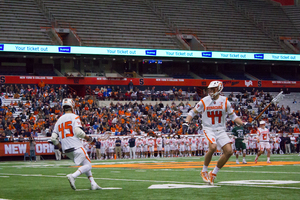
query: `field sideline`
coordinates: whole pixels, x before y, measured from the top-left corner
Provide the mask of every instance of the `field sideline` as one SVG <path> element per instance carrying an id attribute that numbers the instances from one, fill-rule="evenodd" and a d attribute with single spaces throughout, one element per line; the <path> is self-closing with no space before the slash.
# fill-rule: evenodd
<path id="1" fill-rule="evenodd" d="M 73 162 L 69 160 L 58 161 L 20 162 L 0 162 L 0 199 L 110 199 L 222 199 L 282 199 L 288 197 L 288 199 L 299 199 L 300 189 L 300 157 L 296 154 L 294 155 L 271 155 L 272 164 L 266 164 L 266 156 L 260 156 L 258 165 L 253 164 L 254 156 L 246 156 L 247 164 L 235 165 L 235 157 L 231 158 L 227 166 L 220 170 L 217 177 L 215 186 L 209 186 L 203 182 L 199 175 L 204 159 L 203 157 L 181 158 L 144 159 L 132 160 L 120 160 L 92 161 L 94 167 L 92 171 L 96 182 L 106 190 L 90 191 L 90 184 L 87 178 L 82 175 L 76 180 L 77 191 L 72 190 L 65 175 L 75 171 Z M 217 161 L 218 157 L 213 157 L 213 161 Z"/>

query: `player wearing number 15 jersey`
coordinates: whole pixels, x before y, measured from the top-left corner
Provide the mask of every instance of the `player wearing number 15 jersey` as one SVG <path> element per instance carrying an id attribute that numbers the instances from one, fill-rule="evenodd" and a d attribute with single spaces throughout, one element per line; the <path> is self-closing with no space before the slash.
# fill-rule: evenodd
<path id="1" fill-rule="evenodd" d="M 258 158 L 262 153 L 263 155 L 265 148 L 267 151 L 267 163 L 271 163 L 270 160 L 270 156 L 271 152 L 270 147 L 270 133 L 268 129 L 266 128 L 265 127 L 265 121 L 260 121 L 260 126 L 257 130 L 258 139 L 259 147 L 259 152 L 256 156 L 255 161 L 256 164 L 257 162 Z"/>
<path id="2" fill-rule="evenodd" d="M 239 125 L 243 125 L 241 119 L 236 116 L 232 108 L 230 103 L 226 97 L 219 95 L 223 88 L 223 83 L 219 81 L 213 81 L 208 85 L 208 90 L 209 96 L 204 97 L 189 113 L 186 119 L 186 123 L 183 124 L 183 129 L 187 131 L 188 125 L 193 118 L 196 114 L 202 112 L 202 119 L 203 131 L 205 135 L 209 142 L 209 150 L 206 154 L 203 168 L 200 174 L 204 181 L 213 185 L 217 172 L 223 167 L 228 160 L 232 154 L 232 148 L 230 143 L 231 141 L 228 136 L 226 132 L 226 116 L 228 115 L 231 120 L 235 122 Z M 213 154 L 216 150 L 217 146 L 223 150 L 223 154 L 218 161 L 216 166 L 213 171 L 207 172 L 207 169 L 210 162 Z"/>
<path id="3" fill-rule="evenodd" d="M 84 173 L 87 176 L 91 183 L 91 189 L 94 190 L 103 189 L 99 187 L 92 176 L 91 170 L 92 168 L 91 162 L 79 138 L 85 139 L 89 142 L 92 142 L 92 137 L 86 136 L 85 132 L 81 128 L 81 124 L 79 116 L 78 116 L 73 113 L 75 105 L 74 100 L 65 98 L 67 99 L 63 99 L 62 106 L 65 114 L 59 118 L 54 127 L 54 130 L 51 137 L 51 140 L 55 146 L 56 145 L 72 160 L 73 160 L 76 165 L 82 165 L 77 171 L 72 174 L 66 175 L 69 181 L 72 189 L 76 190 L 75 182 L 75 178 Z M 62 144 L 60 146 L 59 140 Z"/>

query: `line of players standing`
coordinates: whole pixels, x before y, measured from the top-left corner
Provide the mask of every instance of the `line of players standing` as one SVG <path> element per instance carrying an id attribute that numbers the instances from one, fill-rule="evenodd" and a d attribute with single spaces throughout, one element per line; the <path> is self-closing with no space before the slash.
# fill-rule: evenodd
<path id="1" fill-rule="evenodd" d="M 205 154 L 208 150 L 208 141 L 206 137 L 202 136 L 183 136 L 182 135 L 180 139 L 177 135 L 165 136 L 158 135 L 154 141 L 154 137 L 144 136 L 136 136 L 135 138 L 134 147 L 130 147 L 129 143 L 130 141 L 129 137 L 125 136 L 121 138 L 121 149 L 120 156 L 117 151 L 116 142 L 119 138 L 112 138 L 105 140 L 98 138 L 98 142 L 95 146 L 85 142 L 84 146 L 90 156 L 90 158 L 99 160 L 102 159 L 113 159 L 115 153 L 117 158 L 133 159 L 138 158 L 153 158 L 155 157 L 154 153 L 156 152 L 156 157 L 183 157 L 200 156 Z"/>
<path id="2" fill-rule="evenodd" d="M 98 138 L 98 142 L 100 142 L 100 146 L 92 145 L 88 143 L 84 142 L 84 146 L 90 156 L 91 159 L 113 159 L 115 153 L 117 158 L 131 159 L 140 158 L 153 158 L 155 157 L 154 153 L 156 152 L 156 157 L 180 157 L 203 156 L 208 150 L 208 146 L 209 142 L 205 136 L 183 136 L 182 135 L 180 139 L 177 135 L 165 136 L 158 135 L 155 141 L 154 137 L 142 136 L 135 136 L 135 145 L 133 148 L 129 146 L 129 141 L 130 137 L 127 136 L 121 137 L 121 151 L 119 154 L 116 150 L 116 142 L 117 138 L 112 137 L 112 138 L 105 140 Z M 246 146 L 247 155 L 256 155 L 258 152 L 258 144 L 257 139 L 258 139 L 256 134 L 247 134 L 244 139 L 244 142 Z M 273 154 L 280 154 L 280 144 L 281 140 L 278 134 L 275 136 L 270 138 L 270 142 L 271 150 Z M 235 142 L 236 138 L 234 135 L 230 135 L 233 151 L 234 152 L 239 151 L 239 149 L 236 149 Z"/>

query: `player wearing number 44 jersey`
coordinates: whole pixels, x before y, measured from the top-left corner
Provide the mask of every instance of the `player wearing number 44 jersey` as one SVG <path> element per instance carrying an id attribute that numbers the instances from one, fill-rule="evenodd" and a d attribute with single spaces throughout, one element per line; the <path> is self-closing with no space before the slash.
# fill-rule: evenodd
<path id="1" fill-rule="evenodd" d="M 103 189 L 99 187 L 92 176 L 91 170 L 92 168 L 91 162 L 79 138 L 87 140 L 89 142 L 93 141 L 92 137 L 86 136 L 85 132 L 81 128 L 81 122 L 78 115 L 73 114 L 75 104 L 72 99 L 63 99 L 62 106 L 65 114 L 59 118 L 55 125 L 54 130 L 51 137 L 51 140 L 55 146 L 56 145 L 72 160 L 73 160 L 76 165 L 82 165 L 77 171 L 72 174 L 66 175 L 69 181 L 72 189 L 76 190 L 75 179 L 80 175 L 84 173 L 87 176 L 91 183 L 91 189 L 94 190 Z M 60 146 L 59 140 L 62 144 Z"/>
<path id="2" fill-rule="evenodd" d="M 262 153 L 263 155 L 265 148 L 267 151 L 267 163 L 271 163 L 270 160 L 270 152 L 271 154 L 270 147 L 270 133 L 268 129 L 266 128 L 265 127 L 265 121 L 260 121 L 260 126 L 257 131 L 259 147 L 259 152 L 256 156 L 255 161 L 256 164 L 257 162 L 258 158 Z"/>
<path id="3" fill-rule="evenodd" d="M 236 116 L 232 108 L 230 103 L 226 97 L 219 95 L 223 88 L 223 83 L 219 81 L 212 81 L 208 87 L 208 91 L 209 95 L 201 100 L 189 113 L 186 119 L 186 123 L 183 124 L 183 130 L 186 131 L 190 122 L 196 114 L 202 112 L 202 119 L 203 131 L 205 135 L 209 142 L 209 150 L 206 154 L 203 168 L 200 174 L 204 181 L 212 185 L 214 184 L 214 180 L 218 172 L 225 164 L 228 160 L 232 154 L 232 148 L 230 143 L 231 141 L 228 136 L 226 132 L 226 116 L 228 115 L 230 119 L 240 125 L 244 124 L 241 119 Z M 217 150 L 217 146 L 223 150 L 223 154 L 218 161 L 216 166 L 213 171 L 207 172 L 208 166 L 212 158 L 213 153 Z"/>

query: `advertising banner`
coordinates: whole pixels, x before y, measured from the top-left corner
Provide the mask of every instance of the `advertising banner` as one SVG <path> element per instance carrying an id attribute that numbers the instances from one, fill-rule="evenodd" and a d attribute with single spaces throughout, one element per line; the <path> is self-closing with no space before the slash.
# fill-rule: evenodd
<path id="1" fill-rule="evenodd" d="M 5 156 L 25 156 L 23 155 L 27 152 L 29 155 L 30 153 L 30 143 L 28 142 L 1 142 L 0 145 L 0 157 Z M 54 145 L 51 144 L 47 142 L 36 142 L 35 151 L 37 156 L 38 155 L 54 155 Z"/>

